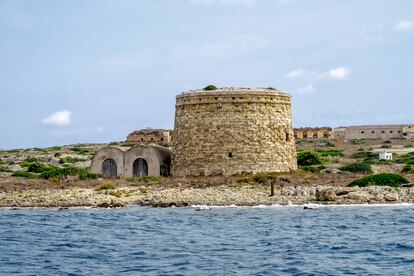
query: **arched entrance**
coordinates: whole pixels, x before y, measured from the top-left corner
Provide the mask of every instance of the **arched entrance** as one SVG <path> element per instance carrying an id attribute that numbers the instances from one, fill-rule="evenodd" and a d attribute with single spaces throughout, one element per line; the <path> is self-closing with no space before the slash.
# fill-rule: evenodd
<path id="1" fill-rule="evenodd" d="M 139 158 L 135 160 L 133 164 L 133 176 L 136 177 L 147 176 L 148 174 L 148 164 L 146 160 L 142 158 Z"/>
<path id="2" fill-rule="evenodd" d="M 116 162 L 112 159 L 106 159 L 102 164 L 102 173 L 103 177 L 108 178 L 116 178 L 117 176 L 117 166 Z"/>

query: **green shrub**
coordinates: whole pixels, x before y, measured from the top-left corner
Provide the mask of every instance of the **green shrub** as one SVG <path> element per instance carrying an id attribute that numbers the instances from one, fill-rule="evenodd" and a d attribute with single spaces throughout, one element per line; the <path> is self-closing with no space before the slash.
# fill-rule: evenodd
<path id="1" fill-rule="evenodd" d="M 412 165 L 408 164 L 406 164 L 402 170 L 401 173 L 412 174 L 414 174 L 414 169 Z"/>
<path id="2" fill-rule="evenodd" d="M 143 176 L 138 178 L 138 181 L 146 183 L 151 182 L 158 182 L 162 179 L 161 178 L 160 176 Z"/>
<path id="3" fill-rule="evenodd" d="M 0 161 L 0 165 L 10 165 L 10 162 L 9 161 L 1 160 Z"/>
<path id="4" fill-rule="evenodd" d="M 388 173 L 380 173 L 382 174 L 378 174 L 361 178 L 354 181 L 349 184 L 348 186 L 357 186 L 361 187 L 372 186 L 381 186 L 400 187 L 402 183 L 403 184 L 406 184 L 410 182 L 405 178 L 398 174 Z"/>
<path id="5" fill-rule="evenodd" d="M 36 178 L 39 177 L 35 174 L 30 172 L 24 171 L 15 171 L 11 176 L 15 177 L 30 178 Z"/>
<path id="6" fill-rule="evenodd" d="M 84 155 L 90 154 L 90 150 L 85 148 L 77 147 L 72 147 L 70 150 L 79 154 Z"/>
<path id="7" fill-rule="evenodd" d="M 384 141 L 384 144 L 392 144 L 392 141 L 388 140 Z"/>
<path id="8" fill-rule="evenodd" d="M 41 163 L 36 162 L 31 164 L 28 167 L 28 172 L 39 173 L 41 173 L 50 169 L 50 167 L 46 165 Z"/>
<path id="9" fill-rule="evenodd" d="M 338 169 L 341 171 L 346 171 L 354 173 L 366 173 L 368 174 L 373 173 L 371 166 L 371 165 L 365 162 L 354 162 L 356 163 L 351 163 L 343 166 Z"/>
<path id="10" fill-rule="evenodd" d="M 206 86 L 203 90 L 208 91 L 217 90 L 217 87 L 214 85 L 210 85 Z"/>
<path id="11" fill-rule="evenodd" d="M 379 157 L 374 152 L 362 150 L 358 150 L 358 151 L 353 153 L 351 157 L 357 159 L 373 159 Z"/>
<path id="12" fill-rule="evenodd" d="M 265 183 L 269 178 L 270 177 L 266 174 L 262 173 L 256 173 L 256 174 L 252 176 L 252 180 L 253 180 L 258 183 Z"/>
<path id="13" fill-rule="evenodd" d="M 315 151 L 320 154 L 322 157 L 331 156 L 336 157 L 340 157 L 344 156 L 344 154 L 342 150 L 333 150 L 335 149 L 329 150 L 323 150 L 319 149 Z"/>
<path id="14" fill-rule="evenodd" d="M 23 149 L 12 149 L 10 150 L 5 150 L 5 152 L 10 153 L 19 153 L 23 151 Z"/>
<path id="15" fill-rule="evenodd" d="M 17 164 L 20 165 L 22 167 L 26 167 L 26 168 L 33 164 L 32 162 L 23 161 Z"/>
<path id="16" fill-rule="evenodd" d="M 83 168 L 69 167 L 60 168 L 58 167 L 50 166 L 45 170 L 41 172 L 40 177 L 45 179 L 56 178 L 62 179 L 68 176 L 78 176 L 80 180 L 92 179 L 96 179 L 100 176 L 99 175 L 92 173 L 90 173 L 88 169 Z"/>
<path id="17" fill-rule="evenodd" d="M 353 139 L 349 141 L 351 143 L 349 144 L 355 145 L 362 144 L 366 142 L 362 139 Z"/>
<path id="18" fill-rule="evenodd" d="M 62 162 L 65 163 L 71 163 L 71 164 L 79 162 L 85 162 L 86 160 L 86 159 L 75 157 L 68 156 L 66 157 L 61 159 Z"/>
<path id="19" fill-rule="evenodd" d="M 410 153 L 399 156 L 396 160 L 397 163 L 410 164 L 414 164 L 414 152 L 410 152 Z"/>
<path id="20" fill-rule="evenodd" d="M 31 157 L 28 157 L 24 160 L 27 162 L 33 163 L 34 162 L 39 162 L 39 160 L 37 158 L 33 157 L 29 156 Z"/>
<path id="21" fill-rule="evenodd" d="M 410 148 L 414 146 L 412 144 L 408 144 L 403 146 L 405 147 L 403 148 Z"/>
<path id="22" fill-rule="evenodd" d="M 299 166 L 322 165 L 323 163 L 323 161 L 319 153 L 312 151 L 301 151 L 297 153 L 297 161 Z"/>
<path id="23" fill-rule="evenodd" d="M 121 143 L 117 142 L 111 142 L 107 145 L 111 145 L 109 146 L 114 145 L 118 145 Z"/>
<path id="24" fill-rule="evenodd" d="M 112 182 L 109 182 L 102 184 L 94 189 L 95 191 L 110 190 L 116 189 L 116 185 Z"/>

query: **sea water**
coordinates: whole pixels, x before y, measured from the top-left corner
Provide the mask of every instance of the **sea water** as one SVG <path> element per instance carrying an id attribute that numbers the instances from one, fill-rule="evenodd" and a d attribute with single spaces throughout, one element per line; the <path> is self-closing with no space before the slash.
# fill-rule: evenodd
<path id="1" fill-rule="evenodd" d="M 116 209 L 71 208 L 67 209 L 44 209 L 40 208 L 20 209 L 0 209 L 0 275 L 224 275 L 414 275 L 414 205 L 372 206 L 325 206 L 310 205 L 305 206 L 239 207 L 217 208 L 202 206 L 163 209 L 134 206 Z"/>

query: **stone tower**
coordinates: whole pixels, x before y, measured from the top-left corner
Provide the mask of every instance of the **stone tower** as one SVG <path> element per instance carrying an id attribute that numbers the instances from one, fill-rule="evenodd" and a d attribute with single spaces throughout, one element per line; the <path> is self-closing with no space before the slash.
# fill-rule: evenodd
<path id="1" fill-rule="evenodd" d="M 297 169 L 294 135 L 292 127 L 291 104 L 290 95 L 274 89 L 250 88 L 220 88 L 211 91 L 195 90 L 176 95 L 176 105 L 172 172 L 176 176 L 231 175 L 246 172 L 252 173 L 263 172 L 289 172 Z"/>

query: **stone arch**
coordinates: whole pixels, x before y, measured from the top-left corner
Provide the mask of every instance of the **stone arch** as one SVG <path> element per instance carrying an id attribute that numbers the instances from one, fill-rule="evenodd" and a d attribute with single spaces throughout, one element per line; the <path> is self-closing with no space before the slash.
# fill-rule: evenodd
<path id="1" fill-rule="evenodd" d="M 103 176 L 103 163 L 108 159 L 112 159 L 115 163 L 117 168 L 116 172 L 116 176 L 120 177 L 123 176 L 124 168 L 124 153 L 120 148 L 110 146 L 112 147 L 105 147 L 95 153 L 95 155 L 92 160 L 91 165 L 91 172 L 93 173 L 102 174 Z"/>
<path id="2" fill-rule="evenodd" d="M 102 176 L 106 178 L 116 178 L 117 176 L 117 165 L 115 161 L 111 158 L 108 158 L 102 162 L 102 167 L 101 172 L 102 170 Z"/>
<path id="3" fill-rule="evenodd" d="M 138 159 L 144 159 L 147 163 L 148 170 L 147 175 L 154 176 L 169 175 L 171 163 L 171 154 L 170 150 L 164 147 L 155 145 L 138 145 L 133 147 L 124 153 L 124 177 L 134 177 L 134 162 Z"/>
<path id="4" fill-rule="evenodd" d="M 136 177 L 147 176 L 148 174 L 148 164 L 146 160 L 142 158 L 138 158 L 134 161 L 133 166 L 133 176 Z"/>

